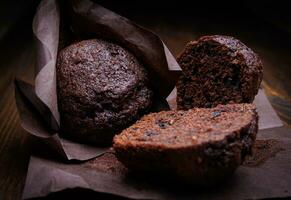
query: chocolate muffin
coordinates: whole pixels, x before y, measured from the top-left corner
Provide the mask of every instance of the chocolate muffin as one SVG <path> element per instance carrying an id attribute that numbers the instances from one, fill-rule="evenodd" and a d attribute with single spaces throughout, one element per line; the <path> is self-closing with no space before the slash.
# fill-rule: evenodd
<path id="1" fill-rule="evenodd" d="M 152 102 L 153 93 L 149 87 L 148 79 L 146 70 L 142 64 L 129 52 L 118 45 L 99 39 L 91 39 L 72 44 L 59 52 L 57 63 L 57 83 L 58 101 L 61 120 L 61 128 L 64 135 L 81 142 L 96 144 L 107 144 L 112 142 L 113 135 L 117 133 L 132 123 L 149 110 Z"/>
<path id="2" fill-rule="evenodd" d="M 258 91 L 263 75 L 262 63 L 258 56 L 249 48 L 237 39 L 227 36 L 213 35 L 215 36 L 205 36 L 196 41 L 192 41 L 188 43 L 183 51 L 177 59 L 182 69 L 182 74 L 177 83 L 177 108 L 185 110 L 195 107 L 214 107 L 219 104 L 236 103 L 251 103 Z"/>
<path id="3" fill-rule="evenodd" d="M 251 104 L 230 104 L 226 105 L 219 105 L 214 108 L 197 108 L 186 111 L 164 111 L 147 115 L 133 125 L 114 137 L 114 148 L 118 159 L 127 167 L 132 170 L 168 175 L 190 183 L 195 183 L 201 185 L 212 185 L 230 176 L 235 170 L 244 160 L 246 155 L 250 154 L 255 140 L 258 128 L 258 117 L 255 106 Z"/>

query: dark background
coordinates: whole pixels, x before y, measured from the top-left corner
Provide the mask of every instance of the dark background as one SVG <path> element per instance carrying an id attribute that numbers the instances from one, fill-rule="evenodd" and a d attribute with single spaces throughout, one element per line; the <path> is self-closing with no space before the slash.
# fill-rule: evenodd
<path id="1" fill-rule="evenodd" d="M 188 1 L 184 0 L 174 1 L 146 1 L 136 0 L 126 1 L 102 0 L 96 2 L 152 30 L 162 38 L 173 54 L 177 55 L 188 41 L 196 39 L 203 35 L 218 34 L 231 35 L 241 40 L 259 54 L 264 64 L 264 75 L 263 86 L 269 99 L 279 115 L 286 125 L 291 125 L 291 12 L 287 1 L 280 0 L 274 1 L 269 0 L 265 1 L 242 0 L 236 1 Z M 0 198 L 5 195 L 5 199 L 19 199 L 23 188 L 29 156 L 29 146 L 24 133 L 20 127 L 14 100 L 13 80 L 16 75 L 28 81 L 33 82 L 34 68 L 33 40 L 31 27 L 32 19 L 39 1 L 34 0 L 18 1 L 0 1 L 0 115 Z"/>

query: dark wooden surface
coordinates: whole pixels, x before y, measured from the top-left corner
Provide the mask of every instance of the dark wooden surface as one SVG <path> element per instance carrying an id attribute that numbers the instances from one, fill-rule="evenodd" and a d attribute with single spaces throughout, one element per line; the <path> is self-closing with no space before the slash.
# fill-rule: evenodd
<path id="1" fill-rule="evenodd" d="M 142 10 L 136 9 L 135 4 L 125 8 L 117 5 L 109 5 L 114 10 L 151 29 L 160 35 L 174 55 L 177 55 L 183 48 L 187 41 L 195 39 L 201 35 L 212 34 L 223 34 L 235 36 L 254 49 L 262 57 L 265 66 L 264 71 L 264 80 L 263 85 L 269 98 L 279 115 L 286 125 L 291 125 L 291 58 L 290 54 L 291 50 L 291 29 L 285 21 L 277 18 L 264 17 L 266 10 L 259 12 L 247 11 L 252 14 L 246 18 L 230 18 L 234 13 L 227 13 L 227 15 L 222 17 L 213 17 L 197 16 L 200 14 L 189 14 L 187 9 L 178 13 L 174 12 L 175 5 L 172 5 L 168 8 L 160 12 L 162 6 L 155 9 L 145 4 Z M 31 17 L 36 3 L 34 1 L 30 8 L 26 6 L 27 12 L 25 16 L 18 13 L 19 17 L 9 21 L 0 19 L 1 30 L 0 35 L 0 128 L 0 200 L 5 199 L 20 199 L 24 184 L 30 151 L 30 147 L 25 132 L 21 129 L 15 104 L 13 82 L 15 76 L 21 77 L 29 82 L 33 82 L 34 68 L 33 40 L 31 30 Z M 5 7 L 0 7 L 2 12 Z"/>
<path id="2" fill-rule="evenodd" d="M 17 31 L 8 37 L 6 41 L 1 41 L 1 48 L 0 89 L 1 96 L 0 103 L 0 178 L 0 197 L 5 195 L 5 199 L 20 199 L 25 177 L 29 156 L 29 152 L 25 145 L 25 132 L 20 128 L 19 119 L 15 104 L 13 80 L 16 74 L 18 74 L 25 79 L 31 81 L 33 76 L 33 66 L 32 41 L 30 34 L 24 33 L 21 37 L 17 36 Z"/>

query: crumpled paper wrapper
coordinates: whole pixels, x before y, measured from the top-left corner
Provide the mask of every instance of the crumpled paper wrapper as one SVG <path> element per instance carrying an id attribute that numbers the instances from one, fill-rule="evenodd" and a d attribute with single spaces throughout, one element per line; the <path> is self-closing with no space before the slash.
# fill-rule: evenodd
<path id="1" fill-rule="evenodd" d="M 74 142 L 60 136 L 60 115 L 58 109 L 58 103 L 56 87 L 56 62 L 58 50 L 62 48 L 62 43 L 77 41 L 82 39 L 95 38 L 100 38 L 117 43 L 130 51 L 142 62 L 149 72 L 149 79 L 154 91 L 154 101 L 152 111 L 164 110 L 169 108 L 166 101 L 167 96 L 175 85 L 175 81 L 178 75 L 180 68 L 175 59 L 165 45 L 158 36 L 123 17 L 106 9 L 99 5 L 88 0 L 82 1 L 68 1 L 42 0 L 33 19 L 33 33 L 35 37 L 36 45 L 36 73 L 34 86 L 20 80 L 15 79 L 16 96 L 16 100 L 20 116 L 22 127 L 40 143 L 46 144 L 49 149 L 53 149 L 56 152 L 65 160 L 77 160 L 81 161 L 90 159 L 104 153 L 109 148 L 100 148 Z"/>
<path id="2" fill-rule="evenodd" d="M 235 199 L 258 199 L 291 197 L 291 159 L 290 155 L 291 149 L 291 130 L 284 127 L 260 130 L 258 134 L 258 140 L 262 141 L 269 140 L 275 141 L 281 149 L 274 155 L 269 156 L 263 163 L 255 167 L 251 167 L 247 165 L 242 165 L 236 172 L 233 177 L 222 184 L 213 188 L 202 188 L 187 186 L 166 178 L 152 177 L 148 175 L 139 175 L 130 174 L 116 158 L 113 153 L 109 152 L 91 161 L 81 164 L 66 164 L 52 160 L 48 160 L 37 157 L 31 157 L 25 186 L 23 196 L 24 199 L 47 196 L 53 199 L 60 197 L 65 198 L 76 197 L 74 191 L 78 190 L 79 197 L 84 197 L 90 194 L 95 194 L 97 198 L 104 194 L 111 195 L 110 199 L 114 199 L 118 197 L 124 197 L 130 199 Z"/>

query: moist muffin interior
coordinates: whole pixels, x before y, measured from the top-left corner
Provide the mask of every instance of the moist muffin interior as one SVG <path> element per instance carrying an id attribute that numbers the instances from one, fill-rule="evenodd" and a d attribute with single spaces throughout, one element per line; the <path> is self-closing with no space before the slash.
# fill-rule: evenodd
<path id="1" fill-rule="evenodd" d="M 257 91 L 262 78 L 262 71 L 261 62 L 252 50 L 234 38 L 226 36 L 205 36 L 198 40 L 188 43 L 183 53 L 179 56 L 178 61 L 183 71 L 177 85 L 178 93 L 178 108 L 186 110 L 195 107 L 214 107 L 219 104 L 236 103 L 251 103 Z"/>
<path id="2" fill-rule="evenodd" d="M 153 113 L 144 117 L 135 124 L 128 128 L 119 135 L 115 136 L 115 145 L 128 146 L 161 147 L 173 148 L 190 146 L 200 144 L 211 141 L 216 141 L 223 140 L 228 135 L 235 131 L 240 130 L 240 128 L 246 126 L 253 118 L 254 114 L 253 109 L 255 109 L 253 105 L 249 104 L 235 104 L 226 106 L 220 105 L 213 109 L 199 108 L 193 109 L 186 111 L 165 111 L 158 113 Z"/>

